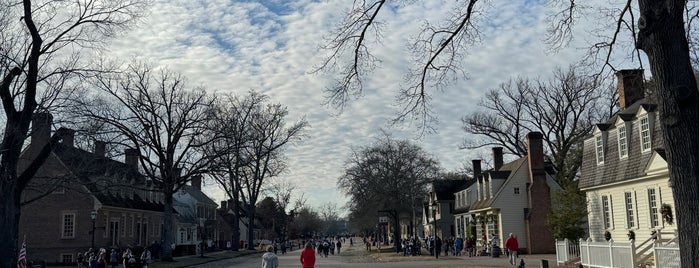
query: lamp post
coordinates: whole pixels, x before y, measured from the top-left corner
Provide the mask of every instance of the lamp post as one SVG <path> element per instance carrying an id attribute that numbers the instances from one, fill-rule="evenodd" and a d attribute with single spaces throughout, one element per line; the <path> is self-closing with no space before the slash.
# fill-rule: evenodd
<path id="1" fill-rule="evenodd" d="M 435 201 L 433 201 L 431 205 L 432 209 L 433 223 L 434 227 L 433 240 L 433 245 L 432 249 L 436 258 L 438 258 L 438 253 L 436 248 L 437 238 L 437 224 L 436 211 L 438 207 L 438 203 Z"/>
<path id="2" fill-rule="evenodd" d="M 92 227 L 91 236 L 92 234 L 91 241 L 91 248 L 94 249 L 95 239 L 95 221 L 97 217 L 97 212 L 93 210 L 94 211 L 91 211 L 90 215 L 92 222 Z"/>

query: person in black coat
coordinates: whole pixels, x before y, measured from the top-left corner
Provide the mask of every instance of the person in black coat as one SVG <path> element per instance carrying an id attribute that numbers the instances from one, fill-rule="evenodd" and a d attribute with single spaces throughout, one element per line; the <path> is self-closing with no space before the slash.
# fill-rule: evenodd
<path id="1" fill-rule="evenodd" d="M 442 246 L 442 240 L 437 236 L 435 236 L 435 255 L 437 259 L 439 257 Z"/>

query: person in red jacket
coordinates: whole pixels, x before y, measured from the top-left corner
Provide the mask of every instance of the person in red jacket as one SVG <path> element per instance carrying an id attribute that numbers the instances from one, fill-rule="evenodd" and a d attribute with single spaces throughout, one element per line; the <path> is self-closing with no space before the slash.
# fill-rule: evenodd
<path id="1" fill-rule="evenodd" d="M 505 246 L 509 253 L 509 260 L 512 265 L 516 265 L 518 249 L 518 242 L 516 236 L 514 236 L 511 232 L 505 243 Z"/>
<path id="2" fill-rule="evenodd" d="M 302 265 L 302 268 L 314 268 L 315 262 L 315 252 L 311 243 L 309 242 L 310 243 L 306 243 L 305 248 L 301 253 L 300 257 L 300 261 Z"/>

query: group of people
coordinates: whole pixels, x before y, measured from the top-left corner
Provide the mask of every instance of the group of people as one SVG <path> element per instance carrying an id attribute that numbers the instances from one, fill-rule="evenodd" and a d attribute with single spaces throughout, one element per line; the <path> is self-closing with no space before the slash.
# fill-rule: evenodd
<path id="1" fill-rule="evenodd" d="M 316 255 L 327 257 L 329 253 L 335 254 L 334 253 L 335 248 L 339 255 L 344 239 L 345 238 L 338 238 L 335 242 L 331 239 L 318 240 L 314 242 L 310 241 L 306 242 L 305 246 L 300 255 L 300 261 L 303 268 L 314 268 L 316 259 Z M 262 259 L 262 268 L 277 268 L 279 264 L 278 257 L 275 252 L 274 246 L 271 245 L 266 248 L 266 253 L 263 254 Z M 353 243 L 350 237 L 351 245 Z"/>
<path id="2" fill-rule="evenodd" d="M 113 248 L 108 252 L 104 247 L 97 250 L 91 248 L 84 253 L 78 251 L 76 261 L 79 268 L 106 268 L 109 266 L 112 268 L 117 268 L 121 264 L 123 268 L 132 267 L 139 265 L 144 268 L 148 268 L 148 266 L 152 261 L 152 255 L 149 249 L 145 248 L 141 253 L 140 256 L 135 256 L 130 248 L 126 248 L 120 252 Z"/>

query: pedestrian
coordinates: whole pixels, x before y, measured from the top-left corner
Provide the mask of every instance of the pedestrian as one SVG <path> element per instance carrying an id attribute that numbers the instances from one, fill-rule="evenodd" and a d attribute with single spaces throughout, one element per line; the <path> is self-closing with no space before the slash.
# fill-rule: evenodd
<path id="1" fill-rule="evenodd" d="M 115 249 L 111 249 L 110 258 L 109 257 L 109 262 L 112 268 L 114 268 L 118 267 L 118 255 Z"/>
<path id="2" fill-rule="evenodd" d="M 269 246 L 267 247 L 267 251 L 262 257 L 262 268 L 277 268 L 278 266 L 278 258 L 277 256 L 274 252 L 273 254 L 274 248 L 273 246 Z"/>
<path id="3" fill-rule="evenodd" d="M 97 256 L 96 256 L 94 252 L 91 252 L 88 259 L 89 265 L 90 268 L 98 268 Z"/>
<path id="4" fill-rule="evenodd" d="M 126 268 L 128 268 L 131 263 L 131 265 L 135 264 L 135 259 L 132 253 L 130 248 L 128 248 L 123 252 L 122 257 L 123 267 Z"/>
<path id="5" fill-rule="evenodd" d="M 315 253 L 313 250 L 312 244 L 308 242 L 305 246 L 305 248 L 301 253 L 300 257 L 300 261 L 302 266 L 302 268 L 314 268 L 315 262 Z"/>
<path id="6" fill-rule="evenodd" d="M 437 258 L 439 257 L 442 246 L 442 241 L 440 237 L 436 236 L 435 237 L 435 243 L 434 241 L 435 247 L 435 257 Z"/>
<path id="7" fill-rule="evenodd" d="M 510 233 L 508 238 L 506 241 L 505 245 L 509 254 L 509 258 L 510 264 L 515 265 L 517 264 L 518 252 L 518 242 L 516 236 L 515 236 L 511 233 Z"/>
<path id="8" fill-rule="evenodd" d="M 337 252 L 338 256 L 340 253 L 340 249 L 341 251 L 342 244 L 340 240 L 338 240 L 336 244 Z"/>
<path id="9" fill-rule="evenodd" d="M 106 249 L 102 248 L 100 248 L 99 253 L 97 259 L 98 268 L 106 268 L 107 264 L 107 260 Z"/>
<path id="10" fill-rule="evenodd" d="M 79 268 L 83 268 L 84 266 L 84 257 L 82 252 L 78 252 L 77 255 L 76 260 L 78 267 Z"/>
<path id="11" fill-rule="evenodd" d="M 148 267 L 151 262 L 152 256 L 150 251 L 146 248 L 145 248 L 140 257 L 141 261 L 141 263 L 144 265 L 141 267 L 145 268 L 149 268 Z"/>

